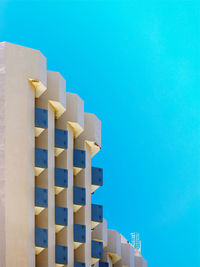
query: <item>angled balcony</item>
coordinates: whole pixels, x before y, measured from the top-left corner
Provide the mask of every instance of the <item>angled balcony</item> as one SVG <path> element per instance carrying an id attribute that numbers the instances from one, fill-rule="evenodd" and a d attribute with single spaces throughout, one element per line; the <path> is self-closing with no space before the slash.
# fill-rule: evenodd
<path id="1" fill-rule="evenodd" d="M 45 79 L 41 79 L 43 80 L 43 82 L 37 79 L 28 78 L 28 80 L 35 92 L 35 98 L 38 98 L 47 90 L 46 83 L 44 80 Z"/>
<path id="2" fill-rule="evenodd" d="M 73 190 L 73 206 L 74 212 L 76 212 L 83 206 L 85 206 L 86 202 L 86 193 L 85 188 L 79 187 L 74 187 Z"/>
<path id="3" fill-rule="evenodd" d="M 46 109 L 36 108 L 35 109 L 35 137 L 38 137 L 44 130 L 48 128 L 48 111 Z"/>
<path id="4" fill-rule="evenodd" d="M 90 152 L 90 156 L 93 157 L 101 148 L 101 121 L 93 114 L 84 112 L 84 130 L 77 139 L 76 142 L 77 145 L 81 147 L 81 144 L 83 144 L 83 139 L 85 142 Z"/>
<path id="5" fill-rule="evenodd" d="M 84 150 L 74 149 L 73 160 L 73 169 L 74 175 L 77 175 L 80 171 L 86 167 L 86 157 L 85 152 Z"/>
<path id="6" fill-rule="evenodd" d="M 47 189 L 35 187 L 35 215 L 39 215 L 44 209 L 48 207 L 48 191 Z"/>
<path id="7" fill-rule="evenodd" d="M 35 149 L 35 168 L 34 166 L 35 172 L 35 176 L 39 176 L 39 174 L 41 174 L 47 167 L 48 169 L 48 151 L 46 149 L 36 148 Z"/>
<path id="8" fill-rule="evenodd" d="M 56 157 L 60 155 L 66 148 L 67 150 L 68 144 L 68 132 L 65 130 L 59 129 L 55 129 L 55 155 Z"/>
<path id="9" fill-rule="evenodd" d="M 55 217 L 56 233 L 57 233 L 61 230 L 66 226 L 67 226 L 68 222 L 68 209 L 66 208 L 56 206 L 55 209 Z"/>
<path id="10" fill-rule="evenodd" d="M 47 229 L 39 228 L 35 228 L 35 254 L 37 255 L 46 248 L 48 247 L 48 231 Z"/>
<path id="11" fill-rule="evenodd" d="M 74 249 L 76 249 L 82 245 L 84 242 L 85 244 L 86 238 L 86 226 L 84 225 L 78 224 L 74 224 Z"/>
<path id="12" fill-rule="evenodd" d="M 54 111 L 55 115 L 55 118 L 58 119 L 66 110 L 66 82 L 64 78 L 57 72 L 51 71 L 47 71 L 48 89 L 46 94 L 46 98 L 52 107 Z"/>
<path id="13" fill-rule="evenodd" d="M 64 246 L 56 245 L 55 250 L 55 256 L 56 266 L 60 266 L 58 267 L 65 265 L 69 264 L 68 263 L 68 248 Z"/>
<path id="14" fill-rule="evenodd" d="M 81 262 L 74 262 L 74 267 L 85 267 L 85 263 Z"/>
<path id="15" fill-rule="evenodd" d="M 76 138 L 83 132 L 84 128 L 84 102 L 77 94 L 69 93 L 67 92 L 66 96 L 67 100 L 67 107 L 66 111 L 64 115 L 66 116 L 65 119 L 68 123 L 72 129 L 74 134 L 74 138 Z"/>
<path id="16" fill-rule="evenodd" d="M 103 206 L 94 204 L 92 204 L 91 207 L 91 226 L 93 230 L 98 224 L 103 222 Z"/>
<path id="17" fill-rule="evenodd" d="M 55 193 L 56 195 L 60 193 L 63 189 L 68 187 L 68 171 L 67 169 L 55 168 Z"/>
<path id="18" fill-rule="evenodd" d="M 91 260 L 92 264 L 94 264 L 98 261 L 103 257 L 103 243 L 101 242 L 96 241 L 92 240 L 91 249 Z"/>
<path id="19" fill-rule="evenodd" d="M 103 170 L 102 168 L 92 167 L 91 170 L 91 181 L 92 179 L 91 186 L 91 193 L 92 193 L 98 188 L 103 185 Z"/>

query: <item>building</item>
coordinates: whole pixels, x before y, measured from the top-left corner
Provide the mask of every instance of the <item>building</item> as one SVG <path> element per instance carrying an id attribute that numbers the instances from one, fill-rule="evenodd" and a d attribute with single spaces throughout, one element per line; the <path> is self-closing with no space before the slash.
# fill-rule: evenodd
<path id="1" fill-rule="evenodd" d="M 57 72 L 47 71 L 45 58 L 39 51 L 4 42 L 0 46 L 0 242 L 0 267 L 42 267 L 65 266 L 88 267 L 92 265 L 103 267 L 117 266 L 146 267 L 146 262 L 130 243 L 116 231 L 107 229 L 107 223 L 103 216 L 103 206 L 91 202 L 91 193 L 98 189 L 103 183 L 103 172 L 102 168 L 91 167 L 91 158 L 101 149 L 101 122 L 94 114 L 84 113 L 84 102 L 77 94 L 66 93 L 66 83 L 63 77 Z"/>

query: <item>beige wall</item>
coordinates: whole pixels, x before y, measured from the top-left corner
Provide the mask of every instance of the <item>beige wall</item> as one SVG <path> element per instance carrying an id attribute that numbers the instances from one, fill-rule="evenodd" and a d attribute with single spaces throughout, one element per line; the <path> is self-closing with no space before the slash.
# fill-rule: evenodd
<path id="1" fill-rule="evenodd" d="M 84 113 L 84 102 L 79 96 L 66 92 L 66 81 L 59 73 L 46 70 L 46 59 L 39 51 L 7 43 L 0 43 L 0 215 L 0 267 L 11 267 L 15 266 L 26 267 L 51 267 L 55 266 L 55 244 L 63 245 L 68 247 L 68 266 L 73 267 L 75 261 L 85 262 L 87 267 L 91 266 L 92 262 L 91 255 L 91 239 L 104 242 L 104 254 L 102 260 L 109 262 L 109 266 L 117 266 L 144 267 L 145 261 L 140 264 L 140 259 L 136 259 L 135 264 L 131 246 L 122 242 L 119 233 L 113 230 L 107 230 L 107 224 L 105 220 L 92 231 L 91 226 L 91 158 L 101 149 L 101 122 L 94 114 Z M 34 128 L 34 106 L 48 109 L 48 128 L 35 139 Z M 34 172 L 34 146 L 48 149 L 48 169 L 43 171 L 39 176 L 35 177 Z M 39 215 L 35 216 L 34 207 L 34 186 L 48 189 L 48 208 L 43 210 Z M 45 249 L 35 258 L 35 248 L 34 231 L 35 227 L 48 228 L 48 249 Z M 57 155 L 54 149 L 54 131 L 55 127 L 68 130 L 68 148 Z M 68 169 L 68 188 L 55 195 L 54 172 L 55 167 Z M 86 205 L 74 214 L 73 207 L 73 185 L 86 188 Z M 86 150 L 86 168 L 77 174 L 73 174 L 73 148 Z M 68 208 L 68 226 L 57 232 L 55 228 L 55 205 Z M 74 223 L 86 224 L 86 243 L 82 244 L 78 249 L 74 250 L 73 233 Z M 32 86 L 28 80 L 32 78 Z M 94 266 L 99 266 L 98 261 Z M 35 95 L 40 97 L 35 99 Z"/>

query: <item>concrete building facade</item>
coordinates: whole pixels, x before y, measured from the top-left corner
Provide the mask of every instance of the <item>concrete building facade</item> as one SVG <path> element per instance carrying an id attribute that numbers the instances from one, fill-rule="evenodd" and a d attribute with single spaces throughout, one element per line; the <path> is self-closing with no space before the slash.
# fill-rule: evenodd
<path id="1" fill-rule="evenodd" d="M 78 95 L 66 92 L 66 81 L 59 73 L 46 70 L 46 59 L 39 51 L 9 43 L 3 42 L 0 46 L 0 267 L 41 267 L 66 266 L 87 267 L 91 266 L 100 267 L 122 266 L 137 267 L 147 267 L 146 262 L 138 251 L 122 236 L 116 230 L 107 230 L 107 223 L 103 216 L 103 206 L 91 202 L 91 196 L 103 183 L 103 169 L 91 166 L 91 158 L 101 149 L 101 122 L 94 114 L 84 113 L 84 102 Z"/>

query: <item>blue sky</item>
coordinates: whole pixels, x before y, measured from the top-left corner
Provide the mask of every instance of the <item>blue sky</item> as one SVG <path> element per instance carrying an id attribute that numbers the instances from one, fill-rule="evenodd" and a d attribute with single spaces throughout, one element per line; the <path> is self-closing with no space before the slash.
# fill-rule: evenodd
<path id="1" fill-rule="evenodd" d="M 142 241 L 142 252 L 148 263 L 148 267 L 200 267 L 200 261 L 200 67 L 200 1 L 156 1 L 146 0 L 86 1 L 10 1 L 0 0 L 0 40 L 11 42 L 38 49 L 47 57 L 49 70 L 59 71 L 67 80 L 67 91 L 78 93 L 85 100 L 85 111 L 94 113 L 102 120 L 102 151 L 93 160 L 93 165 L 104 168 L 104 187 L 96 191 L 92 201 L 104 205 L 104 216 L 108 221 L 109 228 L 118 230 L 129 240 L 131 232 L 140 232 Z"/>

